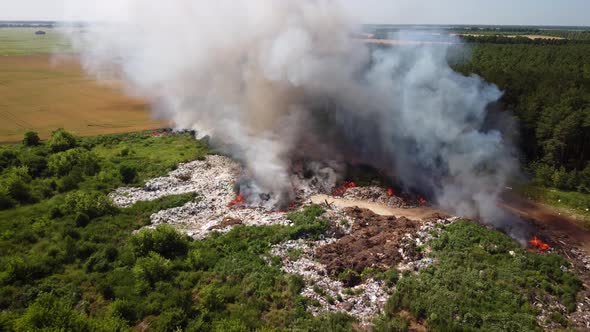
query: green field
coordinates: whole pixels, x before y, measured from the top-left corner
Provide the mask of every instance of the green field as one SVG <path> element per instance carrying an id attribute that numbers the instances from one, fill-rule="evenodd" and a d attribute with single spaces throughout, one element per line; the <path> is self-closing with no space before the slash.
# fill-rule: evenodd
<path id="1" fill-rule="evenodd" d="M 590 228 L 590 194 L 586 194 L 578 192 L 564 191 L 558 189 L 542 187 L 530 185 L 531 186 L 524 186 L 518 189 L 519 192 L 526 197 L 531 199 L 551 206 L 559 209 L 567 215 L 569 215 L 579 222 L 583 226 Z"/>
<path id="2" fill-rule="evenodd" d="M 15 28 L 0 28 L 0 56 L 11 56 L 30 55 L 47 54 L 55 52 L 58 53 L 64 53 L 71 52 L 71 47 L 69 42 L 61 36 L 57 30 L 53 29 Z M 46 35 L 36 35 L 35 32 L 39 30 L 45 31 Z"/>

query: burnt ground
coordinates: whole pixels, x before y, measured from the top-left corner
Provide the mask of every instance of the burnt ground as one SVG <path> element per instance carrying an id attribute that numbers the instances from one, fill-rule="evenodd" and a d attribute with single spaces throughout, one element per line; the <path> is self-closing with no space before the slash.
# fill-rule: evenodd
<path id="1" fill-rule="evenodd" d="M 344 213 L 354 221 L 351 232 L 334 242 L 323 247 L 318 250 L 317 257 L 321 263 L 325 265 L 330 276 L 337 277 L 347 271 L 354 271 L 359 275 L 367 268 L 371 268 L 384 271 L 408 258 L 413 261 L 421 259 L 422 255 L 416 248 L 414 237 L 423 223 L 411 220 L 404 217 L 384 216 L 378 215 L 367 209 L 355 208 L 345 208 Z M 347 286 L 353 286 L 358 282 L 358 278 L 340 277 Z"/>

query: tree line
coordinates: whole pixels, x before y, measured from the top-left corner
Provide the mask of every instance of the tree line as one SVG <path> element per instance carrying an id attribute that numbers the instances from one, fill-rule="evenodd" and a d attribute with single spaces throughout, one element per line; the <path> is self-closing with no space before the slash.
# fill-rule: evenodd
<path id="1" fill-rule="evenodd" d="M 486 37 L 469 49 L 471 59 L 455 65 L 456 69 L 465 74 L 478 74 L 488 81 L 496 84 L 505 92 L 500 102 L 503 109 L 512 113 L 517 118 L 520 131 L 520 149 L 525 168 L 538 184 L 569 190 L 590 193 L 590 56 L 590 44 L 569 42 L 552 44 L 550 41 L 518 43 L 493 42 L 493 37 Z"/>

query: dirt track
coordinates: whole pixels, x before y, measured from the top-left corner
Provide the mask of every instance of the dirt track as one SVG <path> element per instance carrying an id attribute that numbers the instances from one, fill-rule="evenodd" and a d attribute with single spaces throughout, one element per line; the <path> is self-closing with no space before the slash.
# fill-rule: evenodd
<path id="1" fill-rule="evenodd" d="M 358 207 L 370 210 L 376 214 L 384 216 L 395 216 L 396 218 L 405 217 L 414 220 L 421 220 L 431 216 L 435 213 L 441 213 L 441 211 L 429 206 L 425 206 L 413 208 L 399 208 L 389 207 L 381 204 L 360 200 L 345 199 L 326 195 L 317 195 L 310 197 L 313 204 L 325 204 L 326 200 L 329 203 L 341 208 L 354 207 Z"/>

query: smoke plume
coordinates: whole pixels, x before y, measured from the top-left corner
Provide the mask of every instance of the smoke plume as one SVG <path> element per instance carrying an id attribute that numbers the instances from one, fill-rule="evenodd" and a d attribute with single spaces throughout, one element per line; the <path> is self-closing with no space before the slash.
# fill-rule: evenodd
<path id="1" fill-rule="evenodd" d="M 465 76 L 453 71 L 449 64 L 449 47 L 457 47 L 457 42 L 401 45 L 389 48 L 369 46 L 351 37 L 359 27 L 357 20 L 344 12 L 336 0 L 227 0 L 205 1 L 118 0 L 101 2 L 96 10 L 109 19 L 86 27 L 81 31 L 72 28 L 68 33 L 83 57 L 86 69 L 102 79 L 124 79 L 129 93 L 149 99 L 157 116 L 170 120 L 180 129 L 190 129 L 211 137 L 212 142 L 243 162 L 250 182 L 248 190 L 253 193 L 274 193 L 270 204 L 279 204 L 293 197 L 290 168 L 294 158 L 306 157 L 327 162 L 359 161 L 385 171 L 408 188 L 427 193 L 442 207 L 464 216 L 479 217 L 488 222 L 497 223 L 504 217 L 497 207 L 497 197 L 516 168 L 512 148 L 499 130 L 488 128 L 486 109 L 502 95 L 499 89 L 476 76 Z"/>

